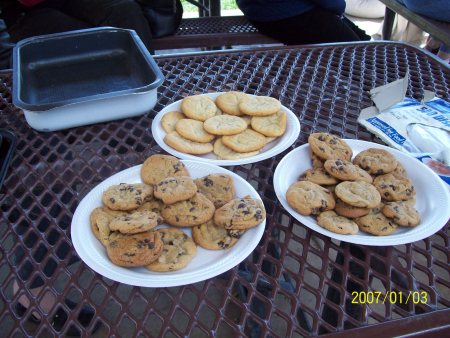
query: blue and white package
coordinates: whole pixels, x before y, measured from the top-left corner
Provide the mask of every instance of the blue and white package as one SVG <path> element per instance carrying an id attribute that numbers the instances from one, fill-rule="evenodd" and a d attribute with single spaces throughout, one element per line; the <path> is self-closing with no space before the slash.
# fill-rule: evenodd
<path id="1" fill-rule="evenodd" d="M 387 108 L 380 112 L 376 106 L 364 109 L 361 113 L 358 122 L 376 135 L 387 144 L 392 147 L 410 154 L 420 160 L 438 174 L 446 183 L 450 185 L 450 103 L 440 98 L 435 98 L 425 102 L 420 102 L 414 99 L 408 98 L 404 98 L 397 103 Z"/>

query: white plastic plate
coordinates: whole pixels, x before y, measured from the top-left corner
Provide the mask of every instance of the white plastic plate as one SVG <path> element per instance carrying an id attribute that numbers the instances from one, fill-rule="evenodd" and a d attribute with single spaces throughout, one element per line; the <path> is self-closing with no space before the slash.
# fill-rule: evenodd
<path id="1" fill-rule="evenodd" d="M 111 263 L 102 244 L 96 239 L 91 230 L 89 216 L 93 209 L 102 205 L 101 199 L 103 191 L 112 185 L 122 183 L 142 183 L 140 176 L 141 164 L 120 172 L 112 176 L 99 184 L 82 199 L 73 216 L 71 227 L 71 236 L 74 247 L 81 259 L 96 272 L 112 280 L 130 285 L 148 287 L 167 287 L 185 285 L 208 279 L 223 273 L 237 265 L 247 257 L 256 247 L 264 232 L 266 219 L 254 228 L 248 230 L 231 249 L 217 251 L 207 250 L 197 246 L 197 254 L 187 266 L 179 271 L 165 272 L 152 272 L 144 268 L 124 268 Z M 196 161 L 183 160 L 183 162 L 193 178 L 201 177 L 213 173 L 220 173 L 227 174 L 233 177 L 237 197 L 248 195 L 260 201 L 260 197 L 254 188 L 244 179 L 228 170 L 217 166 Z M 191 236 L 191 228 L 180 228 L 187 234 Z"/>
<path id="2" fill-rule="evenodd" d="M 393 154 L 404 167 L 416 190 L 416 209 L 421 213 L 421 223 L 415 227 L 399 227 L 394 234 L 387 236 L 373 236 L 360 231 L 355 235 L 342 235 L 331 232 L 319 226 L 312 216 L 304 216 L 294 210 L 288 203 L 286 199 L 286 193 L 290 185 L 297 181 L 300 174 L 311 167 L 311 161 L 309 145 L 305 144 L 293 150 L 284 156 L 276 168 L 274 178 L 274 186 L 277 197 L 285 209 L 301 223 L 315 231 L 335 239 L 351 243 L 375 246 L 384 246 L 404 244 L 414 242 L 429 237 L 442 228 L 448 221 L 450 217 L 450 194 L 446 185 L 433 171 L 416 159 L 404 153 L 389 147 L 364 141 L 345 139 L 353 151 L 354 156 L 365 149 L 372 148 L 382 148 Z"/>
<path id="3" fill-rule="evenodd" d="M 182 159 L 201 161 L 221 166 L 226 166 L 239 165 L 258 162 L 272 157 L 282 152 L 294 143 L 298 138 L 300 131 L 300 124 L 298 118 L 291 110 L 284 106 L 283 105 L 281 110 L 287 114 L 287 125 L 285 133 L 280 137 L 269 143 L 262 149 L 260 153 L 254 156 L 238 160 L 219 160 L 215 154 L 211 153 L 203 155 L 193 155 L 180 152 L 164 143 L 165 132 L 161 125 L 161 119 L 164 114 L 173 111 L 181 111 L 181 99 L 167 106 L 157 114 L 153 120 L 151 129 L 154 138 L 160 147 L 170 154 Z M 223 92 L 217 92 L 215 93 L 201 94 L 209 97 L 213 100 Z"/>

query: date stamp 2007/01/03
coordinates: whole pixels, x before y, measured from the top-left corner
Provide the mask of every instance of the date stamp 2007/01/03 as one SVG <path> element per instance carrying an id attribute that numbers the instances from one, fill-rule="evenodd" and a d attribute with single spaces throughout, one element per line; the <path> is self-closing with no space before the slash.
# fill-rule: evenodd
<path id="1" fill-rule="evenodd" d="M 416 304 L 427 304 L 429 301 L 429 294 L 425 291 L 411 291 L 407 292 L 397 291 L 388 291 L 384 292 L 378 291 L 353 291 L 351 294 L 351 304 L 384 304 L 388 302 L 392 304 L 407 304 L 411 303 Z"/>

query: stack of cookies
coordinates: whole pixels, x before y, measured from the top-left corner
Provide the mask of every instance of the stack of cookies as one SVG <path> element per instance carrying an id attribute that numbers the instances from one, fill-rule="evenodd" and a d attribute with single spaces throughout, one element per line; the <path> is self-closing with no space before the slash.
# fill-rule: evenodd
<path id="1" fill-rule="evenodd" d="M 254 96 L 232 91 L 221 94 L 214 100 L 205 95 L 188 96 L 181 101 L 181 112 L 177 111 L 168 112 L 161 119 L 161 125 L 166 134 L 164 138 L 165 143 L 180 152 L 197 155 L 207 154 L 212 152 L 221 160 L 236 160 L 257 155 L 267 143 L 272 141 L 285 133 L 287 121 L 286 113 L 281 110 L 281 104 L 277 99 L 266 96 Z"/>
<path id="2" fill-rule="evenodd" d="M 379 236 L 393 234 L 399 226 L 412 227 L 418 225 L 420 221 L 420 214 L 415 208 L 415 189 L 405 170 L 392 154 L 385 150 L 377 148 L 370 148 L 359 153 L 353 159 L 353 152 L 349 145 L 343 140 L 333 135 L 325 133 L 314 133 L 309 136 L 308 141 L 311 152 L 312 168 L 301 174 L 298 181 L 291 185 L 286 194 L 289 205 L 302 215 L 316 217 L 319 225 L 328 230 L 340 234 L 355 234 L 360 231 Z"/>
<path id="3" fill-rule="evenodd" d="M 237 198 L 232 177 L 225 174 L 211 174 L 196 179 L 192 178 L 183 163 L 175 157 L 166 155 L 155 155 L 148 158 L 141 167 L 141 178 L 143 183 L 123 183 L 109 187 L 102 194 L 103 206 L 93 209 L 90 218 L 92 231 L 98 240 L 105 246 L 107 255 L 114 264 L 126 267 L 137 267 L 142 266 L 152 271 L 174 271 L 185 267 L 196 254 L 197 245 L 207 249 L 216 250 L 231 248 L 247 229 L 257 226 L 265 219 L 265 210 L 262 202 L 249 197 Z M 192 238 L 180 228 L 191 228 Z M 163 223 L 169 227 L 157 227 Z"/>

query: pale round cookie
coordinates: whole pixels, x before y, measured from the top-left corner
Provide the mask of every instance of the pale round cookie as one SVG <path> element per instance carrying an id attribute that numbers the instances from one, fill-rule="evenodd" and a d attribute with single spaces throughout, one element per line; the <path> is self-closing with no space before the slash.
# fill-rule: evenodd
<path id="1" fill-rule="evenodd" d="M 276 137 L 266 137 L 266 144 L 267 144 L 276 140 L 277 139 L 279 138 Z"/>
<path id="2" fill-rule="evenodd" d="M 160 234 L 163 245 L 162 254 L 153 262 L 145 267 L 150 271 L 161 272 L 175 271 L 183 268 L 188 265 L 191 260 L 195 257 L 197 249 L 195 244 L 192 239 L 181 230 L 172 228 L 163 228 L 156 231 Z"/>
<path id="3" fill-rule="evenodd" d="M 334 185 L 340 182 L 337 178 L 332 176 L 323 168 L 311 168 L 302 173 L 298 180 L 301 181 L 308 181 L 321 185 Z"/>
<path id="4" fill-rule="evenodd" d="M 245 153 L 259 150 L 265 146 L 266 142 L 265 136 L 261 134 L 250 129 L 247 129 L 242 132 L 238 134 L 229 136 L 223 136 L 222 141 L 224 145 L 237 152 Z"/>
<path id="5" fill-rule="evenodd" d="M 161 211 L 161 215 L 168 224 L 175 226 L 186 227 L 190 227 L 201 224 L 208 221 L 213 217 L 215 210 L 214 204 L 201 193 L 196 193 L 192 198 L 169 205 L 165 205 Z"/>
<path id="6" fill-rule="evenodd" d="M 308 138 L 308 142 L 313 153 L 323 160 L 332 159 L 342 159 L 350 161 L 352 157 L 352 150 L 348 144 L 344 141 L 338 137 L 327 133 L 320 132 L 311 134 Z"/>
<path id="7" fill-rule="evenodd" d="M 222 94 L 217 97 L 215 103 L 221 110 L 227 114 L 238 116 L 243 115 L 240 110 L 239 105 L 243 99 L 248 95 L 241 92 L 234 91 L 230 91 Z"/>
<path id="8" fill-rule="evenodd" d="M 203 143 L 191 141 L 182 137 L 175 131 L 165 135 L 164 140 L 165 143 L 176 150 L 184 153 L 197 155 L 210 153 L 213 149 L 213 145 L 209 143 Z"/>
<path id="9" fill-rule="evenodd" d="M 174 131 L 175 131 L 175 126 L 178 121 L 187 117 L 183 113 L 176 111 L 172 111 L 164 114 L 161 119 L 161 123 L 163 130 L 167 133 Z"/>
<path id="10" fill-rule="evenodd" d="M 256 116 L 266 116 L 271 115 L 277 113 L 281 109 L 281 105 L 280 101 L 274 98 L 267 96 L 249 96 L 249 95 L 242 99 L 241 103 L 239 104 L 239 108 L 241 112 L 247 115 Z"/>
<path id="11" fill-rule="evenodd" d="M 406 177 L 390 173 L 375 177 L 373 184 L 379 192 L 383 199 L 387 201 L 399 201 L 406 200 L 410 199 L 416 195 L 416 192 L 413 185 L 411 180 Z"/>
<path id="12" fill-rule="evenodd" d="M 163 179 L 168 177 L 179 176 L 189 176 L 189 173 L 185 166 L 179 159 L 175 157 L 170 155 L 157 154 L 151 156 L 145 160 L 141 168 L 141 178 L 145 183 L 154 185 Z"/>
<path id="13" fill-rule="evenodd" d="M 345 217 L 339 215 L 333 211 L 326 211 L 319 214 L 317 218 L 317 223 L 322 227 L 332 232 L 345 235 L 349 235 L 356 234 L 359 230 L 358 225 L 353 221 Z"/>
<path id="14" fill-rule="evenodd" d="M 196 179 L 195 178 L 194 182 L 197 187 L 198 191 L 205 195 L 210 201 L 212 201 L 215 207 L 219 208 L 228 202 L 232 200 L 235 196 L 235 190 L 233 178 L 229 175 L 225 174 L 210 174 Z"/>
<path id="15" fill-rule="evenodd" d="M 237 116 L 227 115 L 220 115 L 209 118 L 205 121 L 203 125 L 204 129 L 209 133 L 216 135 L 232 135 L 237 134 L 243 131 L 247 128 L 247 124 L 245 120 Z"/>
<path id="16" fill-rule="evenodd" d="M 157 259 L 162 254 L 163 243 L 159 233 L 155 231 L 148 231 L 135 234 L 127 234 L 127 235 L 116 232 L 111 234 L 106 249 L 107 254 L 113 264 L 126 267 L 136 267 L 148 265 Z"/>
<path id="17" fill-rule="evenodd" d="M 188 176 L 179 176 L 173 177 L 166 178 L 157 183 L 154 187 L 154 196 L 162 201 L 166 204 L 171 204 L 192 198 L 197 192 L 197 187 L 192 178 Z"/>
<path id="18" fill-rule="evenodd" d="M 389 235 L 393 233 L 397 230 L 398 226 L 395 222 L 385 217 L 381 212 L 379 208 L 376 208 L 371 210 L 369 214 L 355 219 L 355 221 L 358 225 L 359 229 L 364 232 L 378 236 L 384 236 Z"/>
<path id="19" fill-rule="evenodd" d="M 190 119 L 179 119 L 175 126 L 175 131 L 182 137 L 186 139 L 194 142 L 205 143 L 212 141 L 215 137 L 215 136 L 209 133 L 204 129 L 203 122 L 201 121 Z"/>
<path id="20" fill-rule="evenodd" d="M 397 202 L 390 202 L 386 203 L 382 209 L 382 213 L 388 218 L 392 219 L 396 223 L 401 226 L 413 227 L 419 224 L 421 219 L 420 214 L 414 207 L 414 206 L 406 201 L 401 201 Z"/>
<path id="21" fill-rule="evenodd" d="M 193 96 L 189 96 L 183 99 L 181 103 L 181 109 L 184 114 L 188 117 L 195 120 L 204 121 L 209 118 L 215 116 L 217 112 L 217 107 L 212 99 L 204 95 L 195 95 Z"/>
<path id="22" fill-rule="evenodd" d="M 252 117 L 250 116 L 243 115 L 239 117 L 244 120 L 246 122 L 247 126 L 247 127 L 251 126 L 251 121 Z"/>
<path id="23" fill-rule="evenodd" d="M 121 216 L 115 218 L 109 223 L 109 227 L 111 231 L 118 231 L 124 234 L 132 234 L 149 231 L 156 227 L 158 225 L 162 223 L 162 218 L 158 214 L 151 211 L 135 211 L 127 215 Z"/>
<path id="24" fill-rule="evenodd" d="M 338 215 L 353 219 L 359 217 L 361 217 L 368 214 L 369 213 L 371 209 L 369 208 L 356 207 L 348 204 L 344 202 L 338 198 L 337 200 L 336 198 L 336 204 L 334 210 Z"/>
<path id="25" fill-rule="evenodd" d="M 271 137 L 277 137 L 282 135 L 285 133 L 287 124 L 287 117 L 286 113 L 281 110 L 272 115 L 266 116 L 253 116 L 251 120 L 251 125 L 254 130 L 266 136 Z"/>
<path id="26" fill-rule="evenodd" d="M 307 181 L 297 181 L 290 186 L 286 194 L 286 198 L 290 206 L 301 214 L 306 216 L 313 215 L 317 215 L 324 211 L 330 210 L 334 209 L 335 204 L 335 200 L 332 193 L 328 190 L 315 183 Z"/>
<path id="27" fill-rule="evenodd" d="M 340 183 L 336 186 L 335 191 L 336 196 L 346 203 L 356 207 L 369 208 L 373 208 L 379 205 L 381 201 L 381 197 L 377 189 L 373 185 L 363 181 L 345 181 Z"/>
<path id="28" fill-rule="evenodd" d="M 371 183 L 373 182 L 372 176 L 366 171 L 349 161 L 344 160 L 340 159 L 329 159 L 324 162 L 324 167 L 327 172 L 332 176 L 344 181 L 352 181 L 359 180 Z"/>
<path id="29" fill-rule="evenodd" d="M 259 152 L 259 150 L 250 152 L 243 153 L 237 152 L 229 148 L 224 145 L 221 138 L 219 138 L 214 142 L 213 151 L 218 157 L 219 159 L 226 160 L 237 160 L 257 155 Z"/>
<path id="30" fill-rule="evenodd" d="M 193 227 L 192 232 L 193 239 L 196 244 L 206 249 L 211 250 L 219 250 L 231 248 L 233 246 L 238 242 L 238 238 L 234 236 L 230 235 L 230 231 L 222 227 L 216 226 L 212 220 L 207 222 Z"/>
<path id="31" fill-rule="evenodd" d="M 245 230 L 256 226 L 264 220 L 266 216 L 266 212 L 263 203 L 259 200 L 248 198 L 237 198 L 230 201 L 214 212 L 214 223 L 218 226 L 220 226 L 226 229 Z"/>
<path id="32" fill-rule="evenodd" d="M 153 187 L 149 185 L 140 183 L 130 184 L 124 183 L 119 184 L 111 186 L 103 192 L 102 199 L 103 203 L 109 208 L 113 210 L 118 210 L 127 211 L 132 210 L 137 208 L 145 202 L 147 198 L 151 198 L 153 195 Z"/>
<path id="33" fill-rule="evenodd" d="M 383 149 L 375 148 L 369 148 L 357 154 L 353 160 L 353 163 L 359 166 L 371 174 L 376 175 L 381 175 L 389 173 L 395 170 L 397 166 L 397 161 L 395 157 L 389 152 Z"/>

